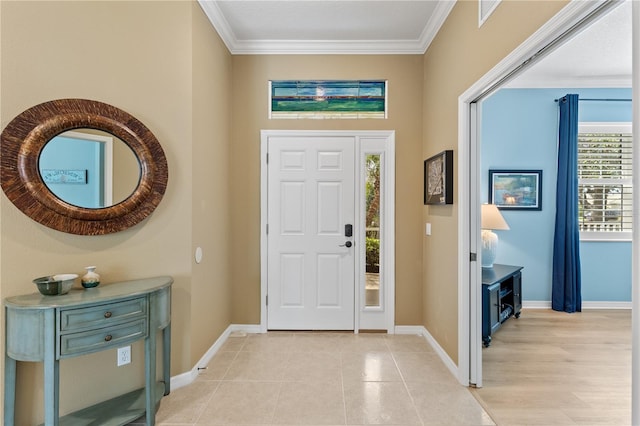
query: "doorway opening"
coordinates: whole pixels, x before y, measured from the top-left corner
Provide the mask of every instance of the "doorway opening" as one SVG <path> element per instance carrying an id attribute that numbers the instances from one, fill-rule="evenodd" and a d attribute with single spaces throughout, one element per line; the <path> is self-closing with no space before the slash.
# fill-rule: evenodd
<path id="1" fill-rule="evenodd" d="M 482 386 L 482 345 L 481 334 L 482 314 L 481 310 L 482 296 L 480 259 L 470 262 L 469 253 L 479 253 L 480 219 L 480 204 L 481 182 L 479 170 L 480 147 L 479 132 L 481 115 L 480 106 L 482 100 L 509 81 L 523 70 L 559 46 L 620 3 L 603 1 L 591 3 L 571 2 L 558 14 L 459 97 L 459 163 L 470 167 L 458 167 L 459 197 L 459 235 L 467 236 L 461 239 L 458 262 L 459 290 L 459 381 L 466 385 Z"/>

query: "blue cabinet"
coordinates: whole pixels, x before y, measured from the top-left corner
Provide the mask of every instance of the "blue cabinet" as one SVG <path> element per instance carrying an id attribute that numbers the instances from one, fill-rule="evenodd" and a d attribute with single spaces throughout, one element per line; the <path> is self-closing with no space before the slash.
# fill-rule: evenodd
<path id="1" fill-rule="evenodd" d="M 171 293 L 172 277 L 157 277 L 152 278 L 108 284 L 89 290 L 75 289 L 62 296 L 43 296 L 38 293 L 7 298 L 4 302 L 6 315 L 4 421 L 4 426 L 13 426 L 15 410 L 16 362 L 42 362 L 44 370 L 44 405 L 46 426 L 89 424 L 126 424 L 146 414 L 147 425 L 154 425 L 157 405 L 161 397 L 170 392 Z M 144 388 L 92 406 L 59 418 L 59 360 L 88 354 L 129 344 L 139 340 L 145 340 L 145 384 Z M 156 335 L 161 329 L 163 338 L 162 355 L 163 377 L 161 381 L 156 381 Z"/>
<path id="2" fill-rule="evenodd" d="M 518 266 L 494 264 L 493 268 L 482 268 L 482 337 L 485 348 L 491 345 L 492 336 L 501 326 L 506 320 L 512 317 L 519 318 L 521 313 L 522 305 L 522 284 L 521 271 L 524 267 Z"/>

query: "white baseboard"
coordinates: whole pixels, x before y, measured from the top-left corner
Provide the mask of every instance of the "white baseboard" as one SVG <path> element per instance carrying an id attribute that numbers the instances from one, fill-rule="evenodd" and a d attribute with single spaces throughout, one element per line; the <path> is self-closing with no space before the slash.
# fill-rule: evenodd
<path id="1" fill-rule="evenodd" d="M 258 334 L 263 333 L 263 332 L 260 325 L 259 324 L 255 325 L 249 324 L 232 324 L 228 327 L 230 328 L 232 332 L 242 332 L 252 334 Z"/>
<path id="2" fill-rule="evenodd" d="M 549 301 L 523 301 L 522 304 L 522 308 L 525 309 L 551 309 L 551 302 Z"/>
<path id="3" fill-rule="evenodd" d="M 260 329 L 260 325 L 252 325 L 232 324 L 227 328 L 207 351 L 190 371 L 172 377 L 170 383 L 171 389 L 177 389 L 191 384 L 197 377 L 201 368 L 206 367 L 223 345 L 232 333 L 242 332 L 243 333 L 261 333 Z"/>
<path id="4" fill-rule="evenodd" d="M 395 326 L 395 334 L 412 335 L 421 335 L 422 337 L 424 330 L 425 332 L 425 327 L 423 326 Z"/>
<path id="5" fill-rule="evenodd" d="M 395 326 L 395 334 L 415 334 L 424 337 L 453 376 L 458 380 L 458 367 L 449 356 L 446 352 L 424 326 Z"/>
<path id="6" fill-rule="evenodd" d="M 632 302 L 608 301 L 582 301 L 582 309 L 632 309 Z M 551 309 L 551 301 L 523 301 L 523 309 Z"/>
<path id="7" fill-rule="evenodd" d="M 582 301 L 582 309 L 632 309 L 632 302 L 607 301 L 593 302 L 586 302 Z"/>

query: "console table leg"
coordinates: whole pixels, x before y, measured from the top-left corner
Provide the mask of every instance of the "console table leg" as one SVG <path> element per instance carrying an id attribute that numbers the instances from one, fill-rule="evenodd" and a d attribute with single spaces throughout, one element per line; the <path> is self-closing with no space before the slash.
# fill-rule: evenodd
<path id="1" fill-rule="evenodd" d="M 163 329 L 163 367 L 164 393 L 165 396 L 170 393 L 170 371 L 171 349 L 171 323 Z"/>
<path id="2" fill-rule="evenodd" d="M 15 410 L 15 398 L 16 376 L 16 360 L 13 359 L 6 355 L 5 354 L 4 399 L 4 426 L 14 426 Z"/>
<path id="3" fill-rule="evenodd" d="M 44 422 L 46 426 L 59 426 L 59 362 L 56 360 L 49 361 L 45 360 L 44 365 L 44 388 L 45 402 L 44 407 L 45 413 Z"/>
<path id="4" fill-rule="evenodd" d="M 146 426 L 155 426 L 156 403 L 155 392 L 156 364 L 156 337 L 157 329 L 153 328 L 150 331 L 149 335 L 145 340 L 145 374 L 146 390 L 145 394 L 146 398 Z"/>
<path id="5" fill-rule="evenodd" d="M 59 426 L 59 362 L 56 358 L 55 341 L 55 329 L 52 327 L 47 327 L 44 334 L 44 420 L 45 426 Z M 55 324 L 54 312 L 53 308 L 45 311 L 45 324 Z"/>

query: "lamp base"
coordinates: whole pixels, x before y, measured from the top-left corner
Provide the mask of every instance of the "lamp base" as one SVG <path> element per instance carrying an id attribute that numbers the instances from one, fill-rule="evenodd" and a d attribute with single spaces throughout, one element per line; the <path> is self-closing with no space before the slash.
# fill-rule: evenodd
<path id="1" fill-rule="evenodd" d="M 482 268 L 492 268 L 496 257 L 498 244 L 498 237 L 495 233 L 490 230 L 481 230 L 482 246 Z"/>

